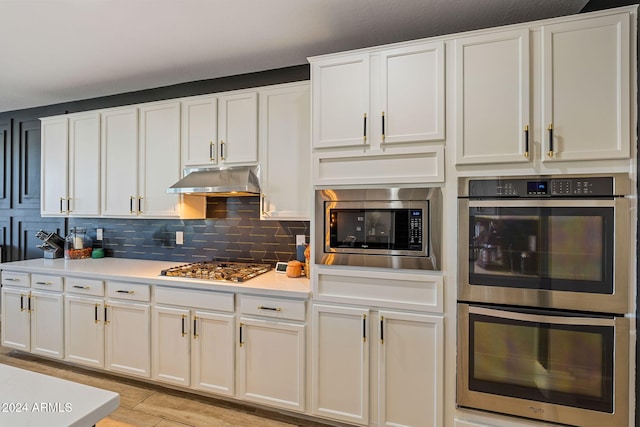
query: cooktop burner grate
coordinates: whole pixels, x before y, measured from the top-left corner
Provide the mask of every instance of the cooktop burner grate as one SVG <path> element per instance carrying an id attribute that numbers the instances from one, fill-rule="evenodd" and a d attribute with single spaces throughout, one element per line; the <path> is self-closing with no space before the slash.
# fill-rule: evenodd
<path id="1" fill-rule="evenodd" d="M 237 282 L 243 282 L 259 275 L 267 272 L 273 268 L 268 264 L 232 262 L 204 261 L 177 266 L 167 269 L 161 271 L 161 275 L 169 277 L 176 277 L 193 278 L 211 280 L 223 280 Z"/>

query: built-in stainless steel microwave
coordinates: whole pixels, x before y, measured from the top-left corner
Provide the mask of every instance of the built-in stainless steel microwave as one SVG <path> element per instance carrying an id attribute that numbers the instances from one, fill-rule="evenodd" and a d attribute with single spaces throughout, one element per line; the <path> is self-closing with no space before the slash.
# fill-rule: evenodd
<path id="1" fill-rule="evenodd" d="M 441 233 L 441 188 L 383 188 L 385 189 L 339 190 L 325 189 L 316 191 L 316 239 L 315 258 L 317 263 L 328 264 L 414 269 L 439 270 L 439 260 Z"/>

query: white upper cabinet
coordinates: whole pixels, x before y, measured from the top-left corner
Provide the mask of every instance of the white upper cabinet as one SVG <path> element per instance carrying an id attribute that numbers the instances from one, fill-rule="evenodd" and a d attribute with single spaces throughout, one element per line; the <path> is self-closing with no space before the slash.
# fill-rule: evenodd
<path id="1" fill-rule="evenodd" d="M 219 164 L 231 165 L 236 164 L 256 164 L 258 160 L 258 101 L 256 92 L 241 93 L 225 95 L 218 98 L 218 159 Z"/>
<path id="2" fill-rule="evenodd" d="M 530 124 L 529 37 L 529 29 L 521 29 L 455 39 L 455 53 L 456 117 L 457 121 L 456 136 L 456 160 L 458 164 L 515 162 L 527 162 L 531 159 L 530 153 L 531 145 L 529 128 Z"/>
<path id="3" fill-rule="evenodd" d="M 247 165 L 258 164 L 258 96 L 256 91 L 242 91 L 219 94 L 210 96 L 189 98 L 182 100 L 182 167 L 204 166 Z"/>
<path id="4" fill-rule="evenodd" d="M 375 111 L 371 120 L 381 120 L 381 143 L 445 140 L 444 94 L 445 64 L 443 42 L 434 42 L 383 51 L 380 54 L 380 75 L 379 96 L 381 111 Z"/>
<path id="5" fill-rule="evenodd" d="M 213 96 L 208 97 L 200 97 L 182 101 L 182 160 L 183 166 L 206 165 L 217 165 L 217 98 Z"/>
<path id="6" fill-rule="evenodd" d="M 364 146 L 368 143 L 366 136 L 370 135 L 368 117 L 370 113 L 369 107 L 370 91 L 369 53 L 364 53 L 335 58 L 313 61 L 311 72 L 313 89 L 313 146 L 317 148 L 325 147 Z"/>
<path id="7" fill-rule="evenodd" d="M 42 146 L 41 177 L 42 181 L 41 212 L 43 216 L 100 216 L 100 113 L 91 112 L 43 119 L 41 126 Z"/>
<path id="8" fill-rule="evenodd" d="M 180 102 L 165 102 L 161 103 L 139 106 L 140 118 L 139 141 L 138 192 L 137 214 L 154 217 L 176 217 L 180 215 L 180 196 L 166 193 L 166 189 L 181 178 L 180 149 Z"/>
<path id="9" fill-rule="evenodd" d="M 630 159 L 630 101 L 632 97 L 630 86 L 630 34 L 629 13 L 619 13 L 589 18 L 570 19 L 535 27 L 505 30 L 458 38 L 453 41 L 455 47 L 456 129 L 456 165 L 473 164 L 523 163 L 534 171 L 560 167 L 553 162 Z M 533 124 L 531 112 L 535 112 Z"/>
<path id="10" fill-rule="evenodd" d="M 260 169 L 262 197 L 261 219 L 288 220 L 310 220 L 312 191 L 310 165 L 311 160 L 310 125 L 310 90 L 308 82 L 283 85 L 260 91 Z"/>
<path id="11" fill-rule="evenodd" d="M 630 59 L 629 13 L 612 15 L 542 26 L 542 84 L 543 126 L 547 134 L 544 138 L 543 159 L 547 161 L 609 159 L 622 159 L 630 157 L 630 98 L 635 95 L 630 92 Z"/>
<path id="12" fill-rule="evenodd" d="M 68 121 L 67 117 L 55 117 L 41 120 L 41 145 L 41 215 L 66 215 L 69 208 L 68 204 Z"/>
<path id="13" fill-rule="evenodd" d="M 313 112 L 313 144 L 314 148 L 335 147 L 377 147 L 386 144 L 445 140 L 444 125 L 445 78 L 444 43 L 437 41 L 381 50 L 346 54 L 324 58 L 312 58 Z"/>
<path id="14" fill-rule="evenodd" d="M 70 216 L 97 216 L 101 214 L 100 203 L 100 113 L 90 112 L 85 114 L 72 115 L 69 119 L 69 180 Z"/>
<path id="15" fill-rule="evenodd" d="M 104 216 L 129 217 L 150 217 L 159 218 L 180 216 L 180 196 L 166 193 L 166 189 L 181 177 L 180 153 L 180 102 L 145 103 L 138 107 L 109 110 L 102 113 L 102 212 Z"/>
<path id="16" fill-rule="evenodd" d="M 102 115 L 102 124 L 101 128 L 102 140 L 102 213 L 106 216 L 133 216 L 138 202 L 137 195 L 138 145 L 138 109 L 134 107 L 128 107 L 105 111 Z"/>

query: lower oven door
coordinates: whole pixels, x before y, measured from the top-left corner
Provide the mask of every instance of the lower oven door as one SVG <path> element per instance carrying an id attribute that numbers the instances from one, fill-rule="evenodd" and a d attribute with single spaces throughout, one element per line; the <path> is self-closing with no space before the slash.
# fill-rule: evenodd
<path id="1" fill-rule="evenodd" d="M 536 309 L 517 309 L 458 303 L 458 371 L 457 406 L 583 427 L 627 426 L 629 421 L 629 320 L 623 317 L 560 312 Z"/>

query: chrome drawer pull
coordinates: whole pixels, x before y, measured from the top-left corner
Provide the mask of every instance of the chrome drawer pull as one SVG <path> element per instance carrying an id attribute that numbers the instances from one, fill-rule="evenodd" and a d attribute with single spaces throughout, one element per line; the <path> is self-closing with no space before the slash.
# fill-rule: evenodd
<path id="1" fill-rule="evenodd" d="M 48 285 L 50 286 L 54 284 L 50 282 L 43 282 L 39 281 L 37 282 L 36 283 L 36 284 L 41 285 Z"/>
<path id="2" fill-rule="evenodd" d="M 117 293 L 132 294 L 134 294 L 134 290 L 116 290 Z"/>
<path id="3" fill-rule="evenodd" d="M 262 306 L 258 306 L 257 308 L 261 310 L 267 310 L 279 312 L 283 310 L 282 309 L 278 307 L 278 308 Z"/>
<path id="4" fill-rule="evenodd" d="M 74 285 L 73 284 L 73 288 L 80 289 L 90 289 L 90 286 Z"/>

